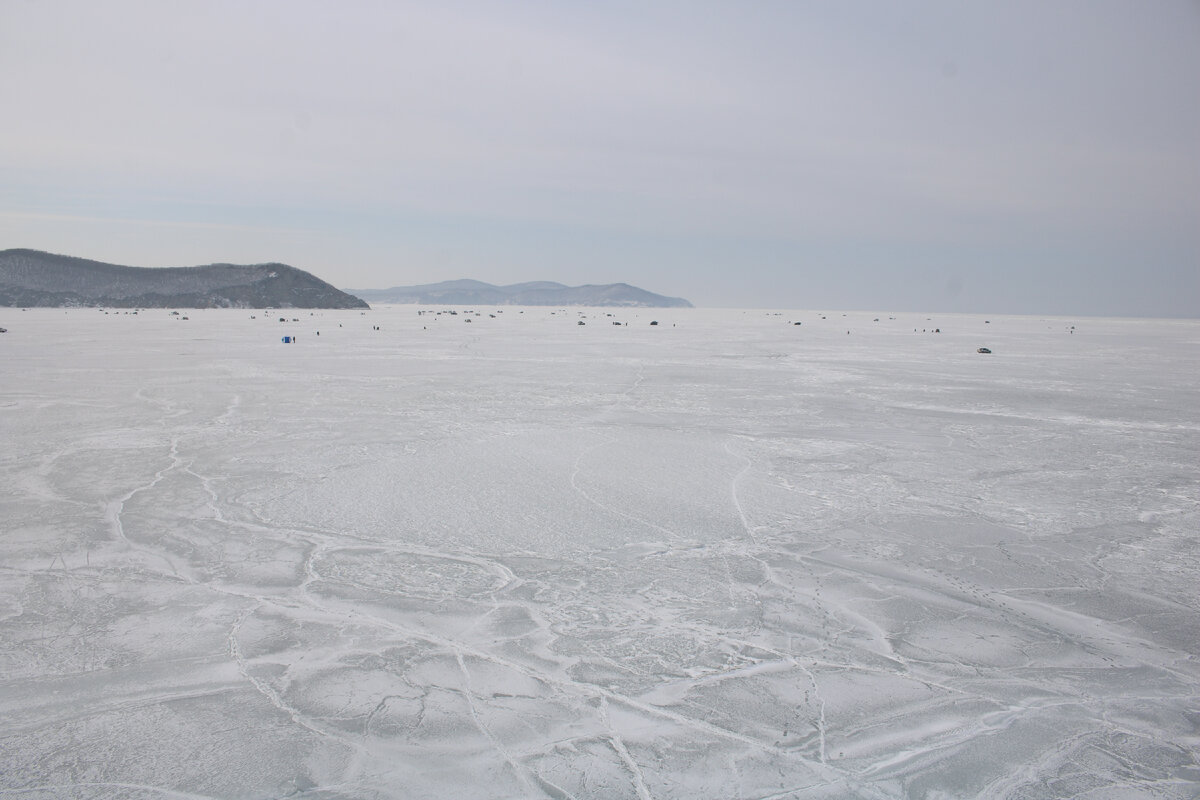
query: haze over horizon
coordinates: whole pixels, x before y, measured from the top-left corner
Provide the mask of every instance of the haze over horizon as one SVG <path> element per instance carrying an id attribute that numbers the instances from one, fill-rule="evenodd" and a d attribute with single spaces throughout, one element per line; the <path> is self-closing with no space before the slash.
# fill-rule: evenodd
<path id="1" fill-rule="evenodd" d="M 1027 314 L 1198 317 L 1200 304 L 1200 6 L 1183 0 L 1155 2 L 830 4 L 616 3 L 356 3 L 346 7 L 311 2 L 166 6 L 150 2 L 5 4 L 0 10 L 0 249 L 21 247 L 134 266 L 285 262 L 340 287 L 383 288 L 469 278 L 500 285 L 544 279 L 570 285 L 623 282 L 705 306 L 903 310 Z"/>

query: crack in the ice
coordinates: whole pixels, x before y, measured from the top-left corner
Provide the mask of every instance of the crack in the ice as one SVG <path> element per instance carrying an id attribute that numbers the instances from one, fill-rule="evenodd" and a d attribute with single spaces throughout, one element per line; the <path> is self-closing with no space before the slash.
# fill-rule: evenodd
<path id="1" fill-rule="evenodd" d="M 143 554 L 151 558 L 160 560 L 166 564 L 170 575 L 187 583 L 196 583 L 193 579 L 180 573 L 174 563 L 165 555 L 138 544 L 127 537 L 122 520 L 125 506 L 132 498 L 140 493 L 152 490 L 168 473 L 177 468 L 183 463 L 178 454 L 179 436 L 171 438 L 170 452 L 171 464 L 158 470 L 149 482 L 131 490 L 119 498 L 110 502 L 105 505 L 105 518 L 115 538 L 123 542 L 132 550 Z"/>
<path id="2" fill-rule="evenodd" d="M 0 788 L 0 796 L 10 795 L 17 796 L 24 794 L 40 793 L 49 791 L 66 793 L 76 789 L 108 789 L 131 790 L 142 792 L 152 792 L 174 800 L 219 800 L 216 795 L 205 795 L 152 785 L 127 782 L 112 782 L 94 781 L 62 784 L 44 784 L 19 788 Z"/>
<path id="3" fill-rule="evenodd" d="M 605 440 L 581 451 L 575 459 L 569 481 L 571 488 L 587 501 L 605 512 L 649 528 L 667 536 L 669 540 L 677 540 L 681 538 L 676 532 L 649 521 L 607 505 L 594 498 L 579 485 L 578 478 L 581 471 L 584 457 L 604 446 L 615 444 L 617 440 L 602 434 Z"/>
<path id="4" fill-rule="evenodd" d="M 645 778 L 640 767 L 632 757 L 624 743 L 622 738 L 611 722 L 608 712 L 607 697 L 601 696 L 599 706 L 600 720 L 608 732 L 608 740 L 630 773 L 636 790 L 641 800 L 654 800 L 646 784 Z"/>
<path id="5" fill-rule="evenodd" d="M 727 440 L 724 444 L 724 448 L 729 455 L 745 460 L 745 466 L 732 477 L 730 484 L 730 497 L 739 517 L 745 534 L 755 546 L 759 545 L 754 529 L 751 525 L 740 500 L 738 493 L 738 482 L 753 466 L 752 460 L 745 456 L 734 453 Z"/>
<path id="6" fill-rule="evenodd" d="M 455 655 L 464 683 L 462 694 L 467 703 L 472 718 L 477 728 L 492 744 L 497 753 L 507 762 L 517 778 L 531 792 L 534 788 L 530 780 L 529 770 L 519 764 L 503 743 L 485 724 L 481 718 L 475 702 L 475 694 L 472 688 L 471 676 L 466 664 L 461 650 L 456 650 Z"/>
<path id="7" fill-rule="evenodd" d="M 258 610 L 261 604 L 245 610 L 235 619 L 227 638 L 229 645 L 230 654 L 234 659 L 242 676 L 277 709 L 285 714 L 298 725 L 320 736 L 335 739 L 358 752 L 362 750 L 362 744 L 348 740 L 345 736 L 325 730 L 308 720 L 302 712 L 286 702 L 269 682 L 256 677 L 252 674 L 248 661 L 241 650 L 238 635 L 246 619 Z"/>

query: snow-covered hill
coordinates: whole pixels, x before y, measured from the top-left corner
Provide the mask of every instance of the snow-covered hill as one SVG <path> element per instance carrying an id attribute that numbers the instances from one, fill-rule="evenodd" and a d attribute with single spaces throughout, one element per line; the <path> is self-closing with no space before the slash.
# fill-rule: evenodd
<path id="1" fill-rule="evenodd" d="M 77 306 L 217 308 L 222 307 L 366 308 L 367 304 L 300 269 L 277 263 L 246 266 L 223 264 L 177 268 L 136 268 L 25 249 L 0 250 L 0 306 L 48 307 Z"/>

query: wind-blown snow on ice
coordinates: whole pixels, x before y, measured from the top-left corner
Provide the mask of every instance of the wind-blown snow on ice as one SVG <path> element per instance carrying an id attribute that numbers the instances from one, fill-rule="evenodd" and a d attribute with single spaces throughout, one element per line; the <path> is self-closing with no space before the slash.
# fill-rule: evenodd
<path id="1" fill-rule="evenodd" d="M 365 312 L 188 311 L 186 320 L 165 311 L 0 310 L 0 595 L 0 797 L 604 798 L 1192 798 L 1200 791 L 1200 358 L 1200 322 L 698 310 L 480 309 L 451 316 L 408 306 Z"/>

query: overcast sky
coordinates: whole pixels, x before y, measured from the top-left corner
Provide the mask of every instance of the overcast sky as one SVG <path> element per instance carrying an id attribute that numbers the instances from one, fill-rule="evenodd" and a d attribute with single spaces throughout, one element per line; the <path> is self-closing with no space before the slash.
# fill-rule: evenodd
<path id="1" fill-rule="evenodd" d="M 497 283 L 550 279 L 569 284 L 626 282 L 708 306 L 1200 317 L 1200 3 L 1189 0 L 928 2 L 427 2 L 0 2 L 0 248 L 27 247 L 142 267 L 286 261 L 343 288 L 378 288 L 466 277 Z"/>

